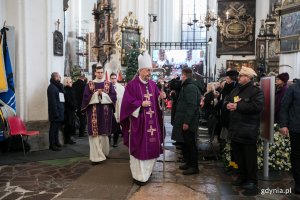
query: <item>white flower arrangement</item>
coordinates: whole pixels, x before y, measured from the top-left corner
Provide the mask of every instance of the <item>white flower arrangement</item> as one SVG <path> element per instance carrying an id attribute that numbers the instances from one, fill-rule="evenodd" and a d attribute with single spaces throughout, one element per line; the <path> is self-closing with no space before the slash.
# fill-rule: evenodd
<path id="1" fill-rule="evenodd" d="M 279 133 L 279 128 L 277 124 L 274 124 L 274 136 L 273 143 L 269 144 L 269 169 L 272 170 L 288 171 L 291 169 L 290 156 L 290 149 L 291 151 L 289 137 L 284 136 Z M 257 149 L 258 156 L 257 158 L 258 166 L 259 170 L 263 168 L 263 141 L 260 137 L 258 138 Z M 230 145 L 227 143 L 225 147 L 222 155 L 222 159 L 224 163 L 225 166 L 229 166 L 228 165 L 231 159 L 230 152 Z"/>

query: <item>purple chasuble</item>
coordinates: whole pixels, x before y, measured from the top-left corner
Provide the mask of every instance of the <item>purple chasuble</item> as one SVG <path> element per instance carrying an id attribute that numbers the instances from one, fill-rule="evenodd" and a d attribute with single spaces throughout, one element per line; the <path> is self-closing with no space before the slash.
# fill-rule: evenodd
<path id="1" fill-rule="evenodd" d="M 116 93 L 112 84 L 106 81 L 102 82 L 99 83 L 90 81 L 86 86 L 85 89 L 83 97 L 82 106 L 81 105 L 82 110 L 81 111 L 86 113 L 87 119 L 88 130 L 88 134 L 91 136 L 103 135 L 107 135 L 111 134 L 112 122 L 112 115 L 114 111 L 114 107 L 117 97 L 116 98 Z M 110 99 L 112 100 L 113 104 L 103 104 L 99 103 L 93 104 L 89 104 L 91 99 L 93 95 L 98 89 L 103 89 L 104 92 L 109 95 Z"/>
<path id="2" fill-rule="evenodd" d="M 163 122 L 162 115 L 162 111 L 160 110 L 158 100 L 160 92 L 157 86 L 153 81 L 149 80 L 147 84 L 142 83 L 138 76 L 129 82 L 125 88 L 125 91 L 121 107 L 120 122 L 122 128 L 124 144 L 129 147 L 131 155 L 140 160 L 147 160 L 157 158 L 162 152 L 163 133 L 162 132 Z M 142 107 L 142 102 L 147 100 L 151 100 L 151 106 L 147 107 Z M 137 118 L 132 116 L 132 113 L 140 106 L 140 110 Z"/>

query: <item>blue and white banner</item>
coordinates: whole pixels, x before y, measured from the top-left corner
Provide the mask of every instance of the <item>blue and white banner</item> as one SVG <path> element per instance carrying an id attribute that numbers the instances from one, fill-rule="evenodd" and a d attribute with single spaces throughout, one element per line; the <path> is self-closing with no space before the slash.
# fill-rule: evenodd
<path id="1" fill-rule="evenodd" d="M 13 72 L 8 48 L 7 43 L 6 31 L 8 31 L 9 30 L 5 27 L 1 29 L 2 43 L 1 42 L 3 52 L 1 52 L 3 56 L 4 60 L 4 64 L 6 75 L 6 79 L 8 88 L 9 89 L 5 92 L 0 93 L 0 104 L 7 109 L 8 109 L 9 114 L 11 112 L 16 113 L 16 104 L 15 91 L 13 77 Z"/>

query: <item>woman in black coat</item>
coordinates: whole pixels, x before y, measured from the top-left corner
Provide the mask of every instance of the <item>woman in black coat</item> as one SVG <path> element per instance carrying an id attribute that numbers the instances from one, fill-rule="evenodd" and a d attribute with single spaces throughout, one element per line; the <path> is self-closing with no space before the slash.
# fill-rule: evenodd
<path id="1" fill-rule="evenodd" d="M 77 105 L 75 97 L 75 93 L 72 87 L 72 82 L 71 78 L 65 78 L 64 84 L 65 92 L 65 117 L 64 138 L 65 144 L 73 144 L 77 143 L 75 142 L 71 139 L 71 135 L 75 134 L 76 128 L 75 130 L 74 123 L 75 125 L 74 121 L 76 116 Z"/>

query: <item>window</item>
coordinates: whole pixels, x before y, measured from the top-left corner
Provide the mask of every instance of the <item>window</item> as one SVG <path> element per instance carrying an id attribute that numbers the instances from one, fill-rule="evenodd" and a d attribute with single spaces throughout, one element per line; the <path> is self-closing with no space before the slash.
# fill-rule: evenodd
<path id="1" fill-rule="evenodd" d="M 206 29 L 202 22 L 206 14 L 207 8 L 207 1 L 205 0 L 182 0 L 182 26 L 181 31 L 182 29 L 181 40 L 183 42 L 206 42 Z M 197 22 L 194 20 L 198 20 Z"/>

